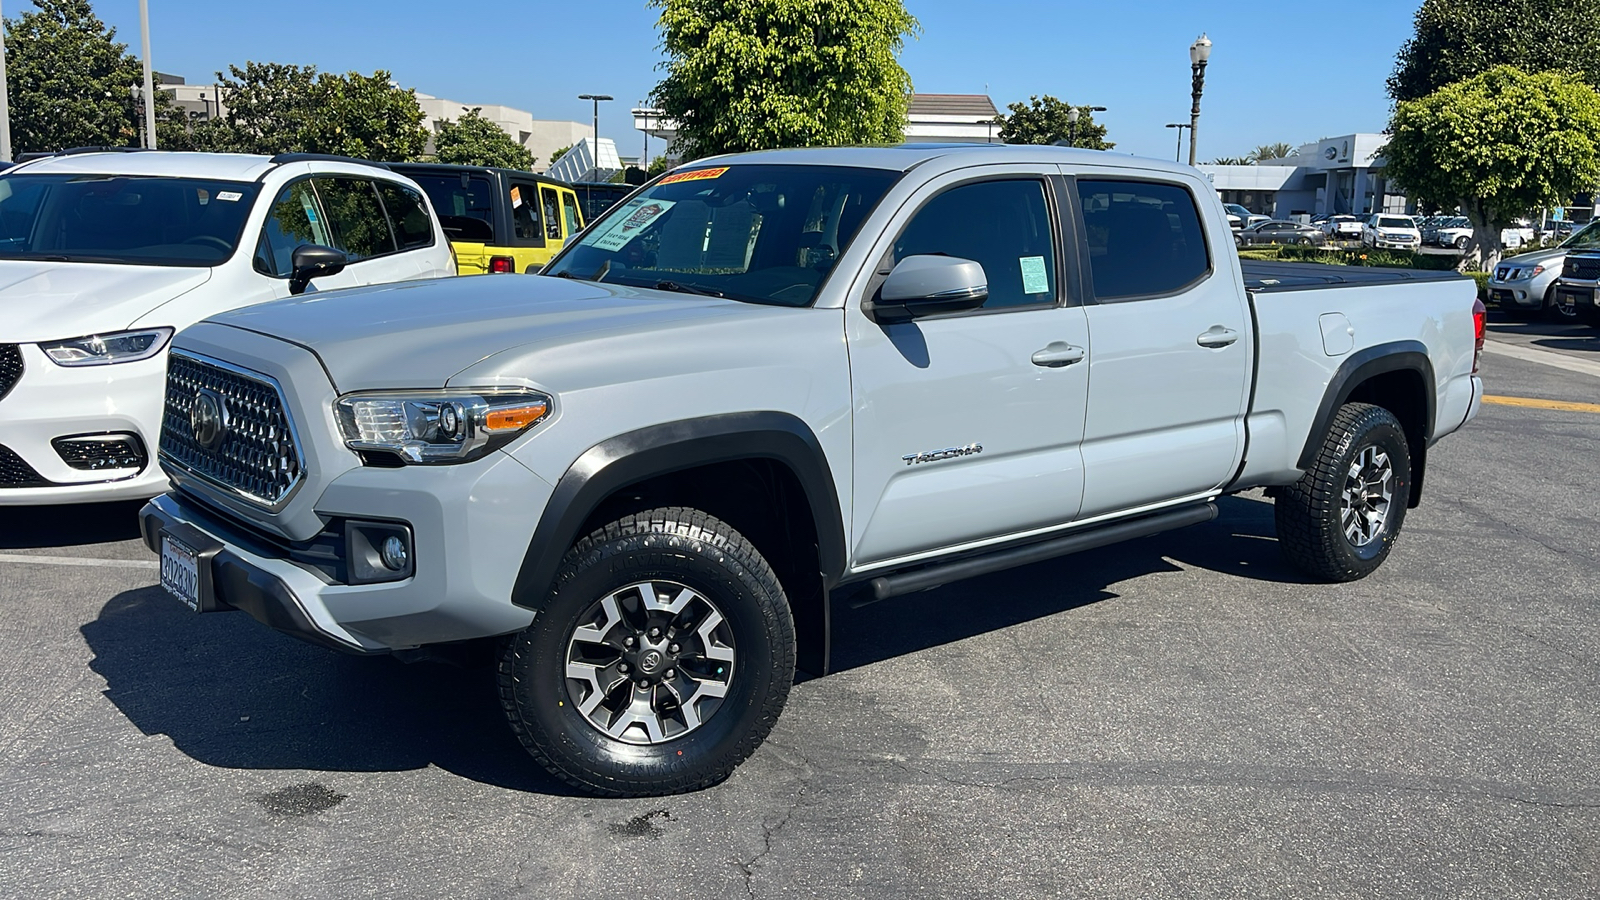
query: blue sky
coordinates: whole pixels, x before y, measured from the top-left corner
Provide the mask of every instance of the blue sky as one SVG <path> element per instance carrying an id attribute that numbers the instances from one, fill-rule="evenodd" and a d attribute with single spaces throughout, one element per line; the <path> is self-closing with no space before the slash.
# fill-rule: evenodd
<path id="1" fill-rule="evenodd" d="M 1175 134 L 1163 124 L 1188 120 L 1189 97 L 1188 46 L 1202 30 L 1216 44 L 1207 76 L 1200 136 L 1201 158 L 1242 154 L 1260 143 L 1282 140 L 1295 144 L 1341 133 L 1382 130 L 1390 108 L 1382 86 L 1400 44 L 1408 37 L 1419 0 L 1346 0 L 1330 5 L 1203 2 L 1199 0 L 983 0 L 906 0 L 924 28 L 901 57 L 919 92 L 989 93 L 999 106 L 1046 92 L 1074 103 L 1109 107 L 1100 117 L 1121 152 L 1171 158 Z M 532 110 L 537 118 L 589 120 L 590 104 L 575 97 L 582 92 L 612 94 L 618 102 L 602 105 L 601 135 L 614 138 L 624 154 L 637 154 L 642 141 L 627 112 L 660 78 L 655 14 L 640 0 L 471 0 L 449 4 L 431 0 L 278 0 L 260 4 L 231 0 L 149 0 L 155 67 L 199 83 L 224 66 L 249 60 L 307 64 L 334 71 L 389 69 L 400 83 L 427 93 L 473 103 L 500 103 Z M 96 12 L 138 51 L 138 0 L 92 0 Z M 4 12 L 14 17 L 24 6 L 23 0 L 7 0 Z"/>

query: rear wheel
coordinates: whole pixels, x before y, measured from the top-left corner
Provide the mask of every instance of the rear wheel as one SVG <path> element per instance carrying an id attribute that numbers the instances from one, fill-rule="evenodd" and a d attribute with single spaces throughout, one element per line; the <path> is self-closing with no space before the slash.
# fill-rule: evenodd
<path id="1" fill-rule="evenodd" d="M 1469 238 L 1465 236 L 1460 236 L 1455 239 L 1453 246 L 1458 250 L 1464 251 L 1467 247 L 1469 242 Z"/>
<path id="2" fill-rule="evenodd" d="M 795 671 L 795 638 L 788 602 L 769 564 L 741 534 L 714 517 L 688 508 L 661 508 L 624 517 L 588 535 L 568 552 L 546 604 L 530 627 L 507 642 L 499 663 L 501 701 L 512 727 L 528 752 L 559 778 L 590 793 L 605 796 L 648 796 L 696 790 L 722 781 L 766 738 L 786 701 Z"/>
<path id="3" fill-rule="evenodd" d="M 1280 491 L 1275 498 L 1275 518 L 1280 546 L 1287 560 L 1308 574 L 1325 581 L 1340 582 L 1358 580 L 1380 567 L 1402 525 L 1410 492 L 1410 452 L 1401 424 L 1387 409 L 1367 404 L 1350 402 L 1339 409 L 1312 464 L 1297 483 Z"/>

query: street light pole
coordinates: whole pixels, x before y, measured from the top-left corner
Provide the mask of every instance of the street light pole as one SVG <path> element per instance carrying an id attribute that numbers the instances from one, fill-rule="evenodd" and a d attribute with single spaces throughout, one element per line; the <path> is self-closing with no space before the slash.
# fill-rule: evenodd
<path id="1" fill-rule="evenodd" d="M 147 149 L 157 149 L 155 113 L 155 105 L 153 93 L 153 79 L 150 49 L 148 6 L 148 0 L 139 0 L 140 20 L 143 63 L 144 107 L 146 142 Z"/>
<path id="2" fill-rule="evenodd" d="M 615 99 L 611 95 L 591 94 L 578 95 L 578 99 L 593 101 L 593 126 L 594 130 L 592 147 L 593 153 L 593 168 L 598 172 L 599 164 L 598 127 L 598 103 L 602 101 L 610 101 Z"/>
<path id="3" fill-rule="evenodd" d="M 1212 48 L 1212 43 L 1204 33 L 1189 47 L 1192 67 L 1192 107 L 1191 112 L 1189 166 L 1197 165 L 1197 130 L 1205 71 Z"/>
<path id="4" fill-rule="evenodd" d="M 1081 107 L 1073 106 L 1068 110 L 1069 130 L 1068 146 L 1076 147 L 1076 137 L 1078 124 L 1082 110 L 1090 112 L 1104 112 L 1108 108 L 1096 106 Z"/>
<path id="5" fill-rule="evenodd" d="M 0 161 L 8 162 L 12 161 L 12 152 L 9 116 L 8 83 L 5 67 L 5 55 L 3 33 L 3 27 L 0 27 Z M 2 22 L 4 16 L 0 16 Z"/>
<path id="6" fill-rule="evenodd" d="M 1177 162 L 1181 161 L 1183 130 L 1190 127 L 1189 125 L 1180 123 L 1169 123 L 1164 127 L 1177 129 L 1177 142 L 1174 159 Z"/>

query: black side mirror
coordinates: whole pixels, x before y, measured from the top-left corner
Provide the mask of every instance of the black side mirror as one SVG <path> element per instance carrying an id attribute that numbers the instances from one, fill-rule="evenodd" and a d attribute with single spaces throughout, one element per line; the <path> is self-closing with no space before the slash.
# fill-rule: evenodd
<path id="1" fill-rule="evenodd" d="M 915 255 L 902 259 L 889 274 L 879 291 L 877 299 L 868 303 L 866 310 L 875 320 L 884 324 L 909 321 L 924 316 L 969 310 L 981 307 L 988 297 L 987 277 L 981 264 L 976 261 L 947 256 Z"/>
<path id="2" fill-rule="evenodd" d="M 544 266 L 541 264 L 534 263 L 527 266 L 524 271 L 524 274 L 528 274 L 533 275 L 540 274 Z"/>
<path id="3" fill-rule="evenodd" d="M 342 271 L 349 261 L 343 252 L 329 247 L 311 244 L 298 246 L 292 253 L 292 272 L 289 283 L 291 294 L 298 295 L 304 292 L 312 279 L 336 274 Z"/>

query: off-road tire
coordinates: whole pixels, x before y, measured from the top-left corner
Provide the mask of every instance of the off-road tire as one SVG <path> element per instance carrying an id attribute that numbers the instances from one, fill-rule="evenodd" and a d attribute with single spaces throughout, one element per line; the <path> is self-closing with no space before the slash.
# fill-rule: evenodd
<path id="1" fill-rule="evenodd" d="M 1279 490 L 1275 497 L 1275 523 L 1281 550 L 1288 562 L 1312 577 L 1329 582 L 1347 582 L 1364 578 L 1384 562 L 1402 526 L 1411 489 L 1409 448 L 1401 424 L 1388 409 L 1363 403 L 1348 403 L 1337 410 L 1313 463 L 1296 484 Z M 1368 447 L 1376 447 L 1387 456 L 1393 471 L 1391 500 L 1377 536 L 1365 546 L 1357 546 L 1343 531 L 1347 472 Z"/>
<path id="2" fill-rule="evenodd" d="M 500 697 L 512 730 L 527 751 L 559 779 L 589 794 L 611 797 L 657 796 L 698 790 L 721 782 L 767 738 L 786 702 L 794 677 L 796 654 L 794 628 L 788 601 L 772 568 L 749 541 L 727 524 L 697 509 L 673 507 L 644 511 L 618 519 L 585 536 L 567 552 L 543 607 L 528 628 L 506 640 L 497 666 Z M 565 674 L 568 645 L 580 616 L 601 596 L 653 578 L 685 585 L 713 600 L 730 628 L 738 655 L 722 705 L 696 729 L 657 744 L 626 743 L 600 730 L 578 711 Z"/>

